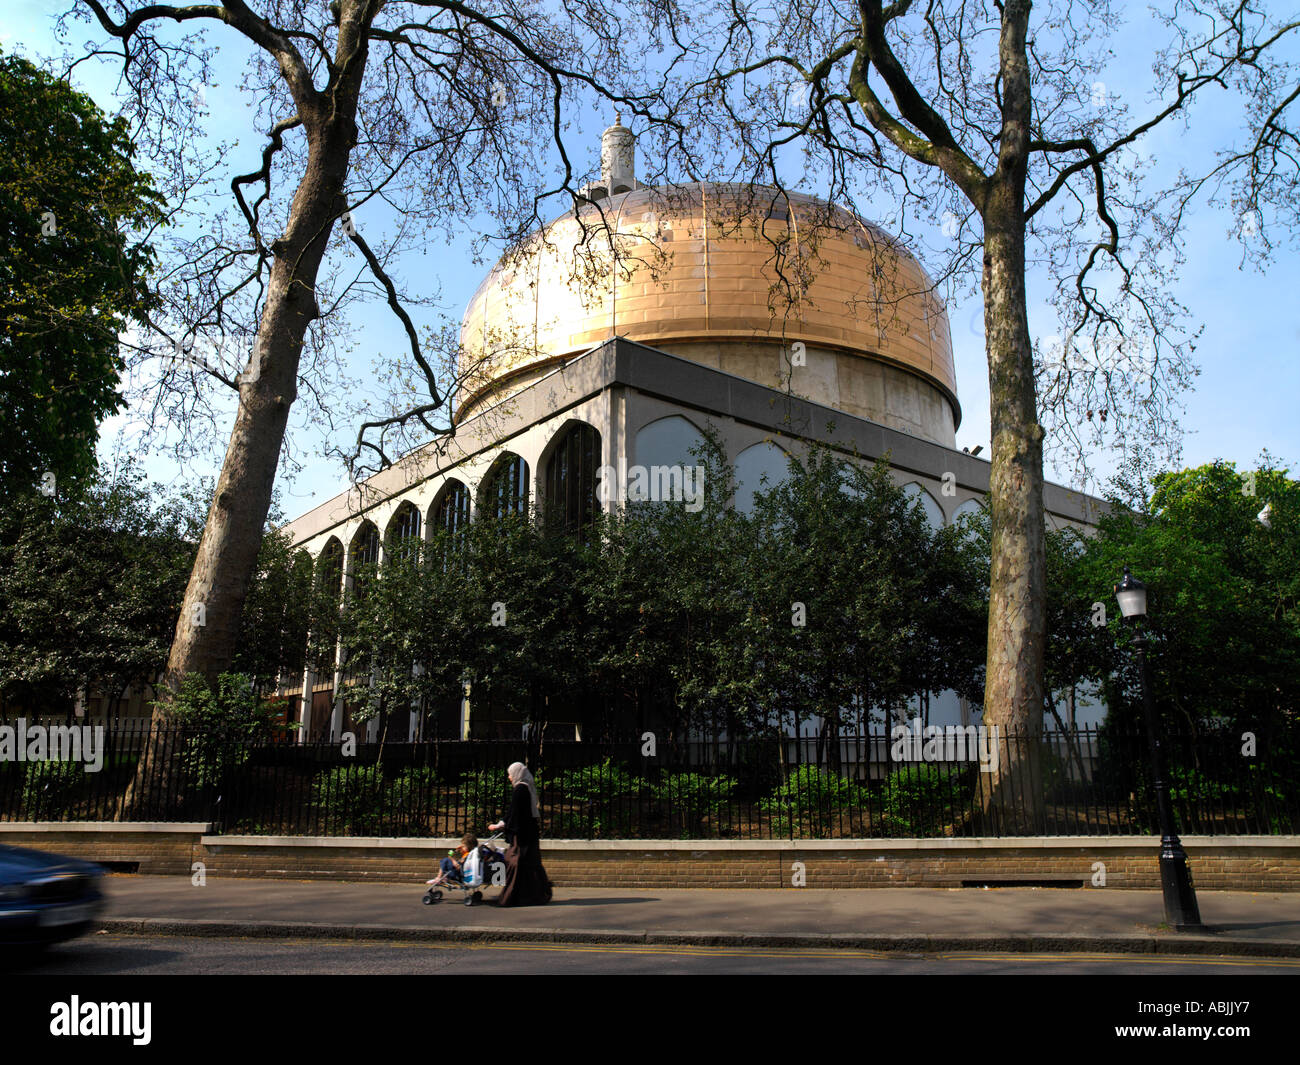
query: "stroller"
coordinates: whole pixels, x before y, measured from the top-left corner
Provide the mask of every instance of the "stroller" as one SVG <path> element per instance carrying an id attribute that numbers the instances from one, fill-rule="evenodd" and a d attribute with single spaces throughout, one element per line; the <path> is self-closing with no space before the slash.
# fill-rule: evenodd
<path id="1" fill-rule="evenodd" d="M 488 845 L 500 839 L 499 833 L 485 841 L 481 841 L 477 849 L 466 856 L 459 879 L 448 878 L 443 884 L 428 890 L 421 899 L 424 905 L 432 905 L 443 900 L 443 888 L 464 892 L 465 896 L 464 905 L 471 906 L 482 901 L 482 888 L 491 883 L 504 884 L 505 858 L 504 853 Z"/>

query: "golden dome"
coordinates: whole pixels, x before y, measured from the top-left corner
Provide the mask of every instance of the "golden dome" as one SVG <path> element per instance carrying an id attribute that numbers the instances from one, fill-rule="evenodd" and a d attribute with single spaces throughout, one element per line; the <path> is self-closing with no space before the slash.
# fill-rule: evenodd
<path id="1" fill-rule="evenodd" d="M 644 189 L 606 197 L 558 219 L 500 260 L 469 301 L 461 331 L 463 382 L 457 402 L 458 421 L 487 399 L 511 393 L 565 360 L 618 335 L 949 444 L 960 416 L 947 315 L 927 275 L 914 258 L 884 231 L 814 197 L 749 186 L 697 183 Z"/>

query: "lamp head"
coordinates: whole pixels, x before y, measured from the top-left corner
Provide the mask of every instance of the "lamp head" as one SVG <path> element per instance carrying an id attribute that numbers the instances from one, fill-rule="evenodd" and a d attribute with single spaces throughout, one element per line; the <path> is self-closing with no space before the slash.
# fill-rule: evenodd
<path id="1" fill-rule="evenodd" d="M 1126 564 L 1123 570 L 1123 580 L 1113 589 L 1125 621 L 1135 622 L 1147 615 L 1147 602 L 1146 585 L 1131 576 L 1129 568 Z"/>

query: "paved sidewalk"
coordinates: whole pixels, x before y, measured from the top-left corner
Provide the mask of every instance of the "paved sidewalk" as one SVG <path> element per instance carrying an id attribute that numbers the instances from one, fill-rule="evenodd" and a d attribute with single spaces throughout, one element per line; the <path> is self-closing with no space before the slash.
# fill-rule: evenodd
<path id="1" fill-rule="evenodd" d="M 1177 934 L 1161 927 L 1164 912 L 1160 892 L 1105 889 L 962 889 L 756 890 L 560 888 L 548 906 L 501 910 L 485 905 L 468 908 L 455 895 L 433 906 L 421 905 L 422 884 L 406 884 L 209 878 L 200 888 L 184 877 L 114 875 L 105 881 L 109 902 L 101 926 L 112 931 L 156 934 L 488 941 L 527 940 L 620 943 L 682 943 L 739 946 L 843 947 L 906 951 L 1112 951 L 1300 957 L 1300 893 L 1198 892 L 1205 934 Z"/>

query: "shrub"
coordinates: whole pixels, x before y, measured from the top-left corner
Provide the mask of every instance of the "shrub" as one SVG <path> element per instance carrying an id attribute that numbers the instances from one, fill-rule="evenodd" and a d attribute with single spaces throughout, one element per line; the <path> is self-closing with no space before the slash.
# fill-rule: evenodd
<path id="1" fill-rule="evenodd" d="M 469 771 L 461 775 L 458 793 L 462 819 L 460 832 L 471 832 L 480 837 L 487 835 L 487 826 L 505 817 L 510 799 L 510 785 L 504 769 Z"/>
<path id="2" fill-rule="evenodd" d="M 439 788 L 440 778 L 436 768 L 425 766 L 411 766 L 392 780 L 387 789 L 387 808 L 395 831 L 401 834 L 423 834 L 428 831 L 428 820 L 433 798 Z"/>
<path id="3" fill-rule="evenodd" d="M 85 781 L 86 776 L 84 763 L 77 761 L 44 760 L 27 762 L 23 783 L 22 810 L 27 818 L 33 820 L 55 820 L 65 813 Z"/>
<path id="4" fill-rule="evenodd" d="M 558 837 L 581 838 L 621 838 L 630 834 L 632 822 L 631 812 L 632 800 L 645 784 L 643 780 L 609 758 L 600 764 L 561 772 L 547 782 L 547 794 L 551 809 L 545 810 L 548 834 Z"/>
<path id="5" fill-rule="evenodd" d="M 887 834 L 908 837 L 917 837 L 951 825 L 958 811 L 968 808 L 972 792 L 969 765 L 921 762 L 900 767 L 887 779 L 883 801 L 884 823 Z"/>
<path id="6" fill-rule="evenodd" d="M 784 781 L 784 743 L 782 739 L 767 732 L 750 738 L 739 747 L 735 773 L 746 795 L 758 795 L 769 793 Z"/>
<path id="7" fill-rule="evenodd" d="M 440 777 L 436 768 L 425 766 L 412 766 L 401 772 L 393 782 L 394 797 L 397 805 L 405 809 L 413 810 L 426 803 L 436 790 L 440 782 Z"/>
<path id="8" fill-rule="evenodd" d="M 188 783 L 200 789 L 220 786 L 226 772 L 246 764 L 251 746 L 271 740 L 277 729 L 282 729 L 282 702 L 267 700 L 256 694 L 248 677 L 241 674 L 222 673 L 213 688 L 200 674 L 189 674 L 182 681 L 173 703 L 168 708 L 174 721 L 185 728 L 183 763 Z"/>
<path id="9" fill-rule="evenodd" d="M 1212 831 L 1218 822 L 1244 820 L 1257 826 L 1251 830 L 1278 833 L 1293 831 L 1291 820 L 1287 815 L 1288 798 L 1280 782 L 1264 767 L 1257 763 L 1248 763 L 1244 778 L 1232 781 L 1215 780 L 1200 768 L 1177 766 L 1168 768 L 1169 794 L 1184 831 Z M 1141 793 L 1152 810 L 1155 806 L 1149 779 L 1143 782 Z"/>
<path id="10" fill-rule="evenodd" d="M 707 819 L 716 819 L 727 809 L 739 785 L 736 778 L 725 775 L 707 775 L 694 772 L 679 772 L 663 777 L 652 789 L 653 798 L 658 809 L 666 812 L 669 820 L 680 822 L 683 839 L 687 837 Z"/>
<path id="11" fill-rule="evenodd" d="M 389 789 L 384 780 L 381 766 L 349 765 L 318 773 L 312 781 L 313 802 L 324 814 L 326 821 L 326 831 L 359 835 L 376 834 L 391 806 Z"/>
<path id="12" fill-rule="evenodd" d="M 845 813 L 864 808 L 866 804 L 866 787 L 837 773 L 825 771 L 816 766 L 804 765 L 795 770 L 766 798 L 760 801 L 759 808 L 772 817 L 774 831 L 780 835 L 799 830 L 813 837 L 827 836 L 839 826 Z"/>
<path id="13" fill-rule="evenodd" d="M 1178 802 L 1207 802 L 1218 803 L 1235 799 L 1239 790 L 1235 784 L 1230 784 L 1209 778 L 1200 769 L 1175 766 L 1167 769 L 1170 798 Z"/>

